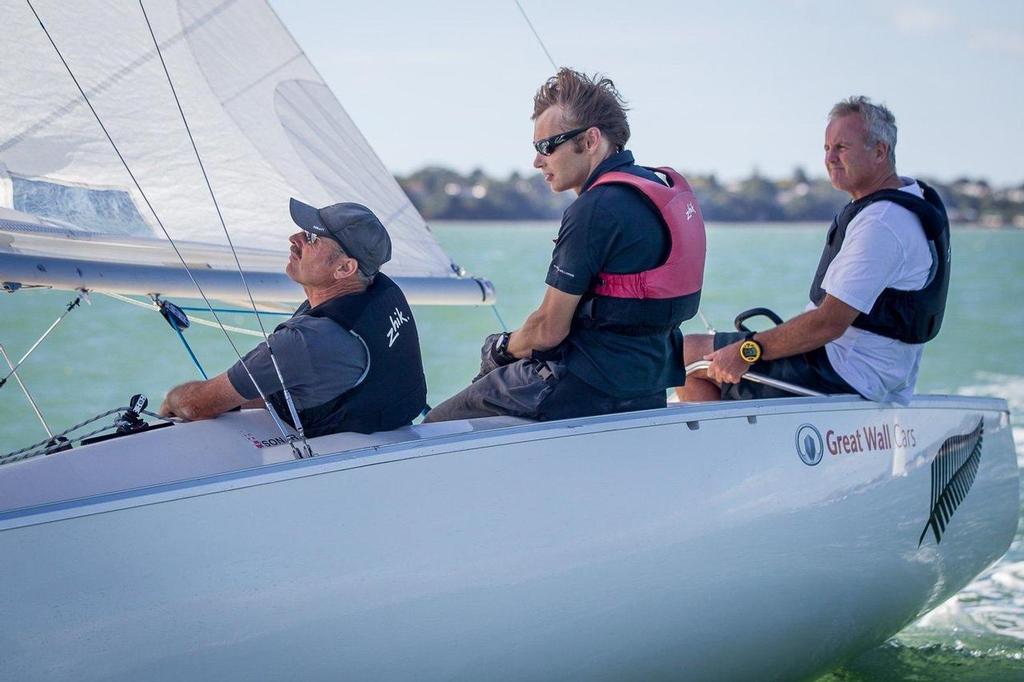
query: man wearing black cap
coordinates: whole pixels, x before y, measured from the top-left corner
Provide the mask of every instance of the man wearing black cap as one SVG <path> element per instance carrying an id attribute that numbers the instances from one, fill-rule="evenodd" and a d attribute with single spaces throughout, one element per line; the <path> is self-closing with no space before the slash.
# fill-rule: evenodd
<path id="1" fill-rule="evenodd" d="M 211 418 L 237 407 L 263 407 L 254 379 L 280 418 L 296 427 L 274 364 L 275 358 L 306 436 L 311 437 L 343 431 L 366 433 L 397 428 L 411 423 L 425 408 L 426 388 L 416 327 L 410 307 L 398 286 L 378 269 L 391 258 L 391 241 L 384 227 L 367 207 L 353 203 L 342 203 L 318 209 L 293 199 L 289 206 L 293 221 L 304 230 L 290 236 L 291 250 L 285 273 L 304 288 L 307 300 L 269 336 L 269 344 L 261 343 L 227 371 L 210 380 L 185 383 L 169 391 L 160 414 L 195 419 Z"/>

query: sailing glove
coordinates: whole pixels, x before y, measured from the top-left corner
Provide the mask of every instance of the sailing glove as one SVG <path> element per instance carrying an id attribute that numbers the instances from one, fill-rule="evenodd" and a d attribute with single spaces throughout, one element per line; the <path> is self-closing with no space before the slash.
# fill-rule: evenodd
<path id="1" fill-rule="evenodd" d="M 474 381 L 486 375 L 498 367 L 513 363 L 517 359 L 507 351 L 509 332 L 490 334 L 485 340 L 481 350 L 481 358 L 480 371 Z"/>

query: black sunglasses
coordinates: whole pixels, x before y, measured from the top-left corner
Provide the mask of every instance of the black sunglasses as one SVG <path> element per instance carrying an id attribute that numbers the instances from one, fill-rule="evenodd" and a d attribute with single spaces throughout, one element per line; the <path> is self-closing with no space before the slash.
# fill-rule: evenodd
<path id="1" fill-rule="evenodd" d="M 549 156 L 560 146 L 566 142 L 587 131 L 592 125 L 567 131 L 532 143 L 536 152 L 544 156 Z"/>

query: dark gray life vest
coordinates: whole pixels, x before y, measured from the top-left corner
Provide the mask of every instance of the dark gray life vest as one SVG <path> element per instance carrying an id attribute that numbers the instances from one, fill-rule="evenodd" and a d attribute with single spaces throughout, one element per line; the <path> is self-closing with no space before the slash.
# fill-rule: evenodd
<path id="1" fill-rule="evenodd" d="M 914 213 L 920 221 L 932 252 L 933 262 L 928 281 L 922 289 L 910 291 L 887 288 L 879 296 L 869 313 L 858 315 L 852 324 L 857 328 L 910 344 L 919 344 L 932 340 L 938 333 L 943 319 L 949 282 L 950 266 L 949 224 L 945 208 L 937 193 L 923 182 L 917 182 L 923 189 L 924 199 L 898 189 L 883 189 L 849 203 L 835 218 L 830 229 L 810 291 L 810 301 L 820 306 L 826 294 L 821 285 L 828 267 L 841 249 L 849 223 L 866 207 L 878 201 L 891 201 Z"/>
<path id="2" fill-rule="evenodd" d="M 378 273 L 370 287 L 362 293 L 339 296 L 302 313 L 318 317 L 325 317 L 358 336 L 368 349 L 369 367 L 361 383 L 321 405 L 298 410 L 307 438 L 344 431 L 368 433 L 395 429 L 410 424 L 426 406 L 426 386 L 417 331 L 411 310 L 400 288 L 388 276 Z M 294 426 L 282 390 L 268 398 L 281 418 Z"/>

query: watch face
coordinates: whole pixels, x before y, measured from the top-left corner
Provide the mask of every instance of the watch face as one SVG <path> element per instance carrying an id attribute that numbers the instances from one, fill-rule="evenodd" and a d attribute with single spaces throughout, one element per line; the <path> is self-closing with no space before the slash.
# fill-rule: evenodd
<path id="1" fill-rule="evenodd" d="M 760 345 L 756 341 L 750 340 L 745 340 L 740 346 L 739 351 L 742 359 L 748 363 L 752 364 L 756 362 L 760 359 L 762 352 Z"/>
<path id="2" fill-rule="evenodd" d="M 510 339 L 510 334 L 506 332 L 499 337 L 495 345 L 495 349 L 498 354 L 502 356 L 508 356 L 508 346 Z"/>

